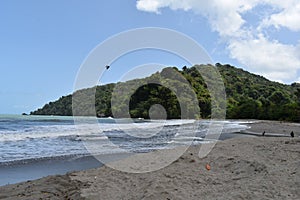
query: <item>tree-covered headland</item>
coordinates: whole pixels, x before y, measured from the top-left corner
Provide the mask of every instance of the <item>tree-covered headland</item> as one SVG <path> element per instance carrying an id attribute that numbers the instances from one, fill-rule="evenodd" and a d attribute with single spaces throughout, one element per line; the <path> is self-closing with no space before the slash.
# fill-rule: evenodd
<path id="1" fill-rule="evenodd" d="M 114 83 L 81 90 L 67 96 L 63 96 L 56 101 L 48 103 L 44 107 L 30 113 L 32 115 L 59 115 L 68 116 L 73 114 L 72 107 L 72 95 L 76 95 L 82 101 L 76 103 L 79 110 L 76 115 L 88 116 L 96 114 L 99 117 L 107 117 L 116 115 L 118 117 L 149 118 L 149 111 L 151 107 L 156 104 L 162 105 L 165 109 L 168 119 L 189 118 L 210 118 L 211 112 L 211 97 L 208 88 L 197 67 L 206 67 L 203 65 L 189 67 L 184 67 L 180 70 L 175 67 L 168 67 L 145 78 L 132 80 L 122 83 Z M 256 75 L 229 65 L 224 65 L 217 63 L 215 66 L 220 73 L 225 87 L 226 95 L 226 118 L 233 119 L 258 119 L 281 120 L 300 122 L 300 83 L 295 83 L 288 85 L 271 81 L 259 75 Z M 180 112 L 183 110 L 194 109 L 194 103 L 197 103 L 199 110 L 194 111 L 192 116 L 188 116 Z M 84 101 L 84 99 L 93 98 L 95 94 L 94 106 L 90 104 L 91 101 Z M 195 96 L 191 95 L 190 89 L 191 87 Z M 95 107 L 96 113 L 91 109 Z M 130 88 L 135 88 L 131 92 Z M 137 85 L 141 87 L 136 88 Z M 187 102 L 183 104 L 180 102 Z M 114 107 L 112 109 L 112 102 Z"/>

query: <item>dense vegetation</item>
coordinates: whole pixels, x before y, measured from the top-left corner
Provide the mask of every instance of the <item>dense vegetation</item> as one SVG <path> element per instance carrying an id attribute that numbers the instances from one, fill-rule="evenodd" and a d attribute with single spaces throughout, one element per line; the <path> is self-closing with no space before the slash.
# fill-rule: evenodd
<path id="1" fill-rule="evenodd" d="M 78 91 L 73 94 L 76 95 L 75 101 L 76 107 L 74 111 L 76 115 L 95 115 L 95 109 L 97 117 L 106 117 L 111 116 L 118 117 L 149 118 L 149 111 L 151 107 L 156 104 L 162 105 L 165 109 L 168 118 L 209 118 L 211 114 L 211 97 L 204 80 L 198 71 L 196 67 L 206 67 L 201 65 L 190 67 L 183 67 L 181 71 L 174 67 L 165 69 L 146 78 L 133 80 L 122 83 L 104 85 Z M 222 77 L 225 87 L 227 99 L 227 107 L 226 118 L 255 119 L 266 119 L 277 120 L 300 121 L 300 84 L 296 83 L 288 85 L 270 81 L 265 78 L 234 67 L 229 65 L 222 65 L 218 63 L 215 65 Z M 58 101 L 48 103 L 42 108 L 30 113 L 33 115 L 72 115 L 72 95 L 61 97 Z M 195 109 L 195 102 L 199 106 L 200 110 Z M 188 90 L 192 87 L 195 96 Z M 183 110 L 187 110 L 187 113 L 182 113 Z M 91 102 L 87 99 L 95 99 Z M 191 101 L 193 99 L 198 101 Z"/>

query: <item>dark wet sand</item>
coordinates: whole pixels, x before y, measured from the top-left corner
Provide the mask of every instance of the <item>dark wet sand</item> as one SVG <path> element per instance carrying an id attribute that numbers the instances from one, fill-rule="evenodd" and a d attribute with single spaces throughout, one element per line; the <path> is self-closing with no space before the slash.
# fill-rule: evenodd
<path id="1" fill-rule="evenodd" d="M 94 168 L 100 167 L 103 165 L 97 160 L 91 156 L 81 157 L 62 158 L 39 160 L 35 161 L 31 160 L 27 162 L 23 163 L 15 163 L 8 165 L 0 165 L 0 186 L 31 180 L 37 179 L 49 175 L 62 175 L 72 171 L 76 171 Z"/>

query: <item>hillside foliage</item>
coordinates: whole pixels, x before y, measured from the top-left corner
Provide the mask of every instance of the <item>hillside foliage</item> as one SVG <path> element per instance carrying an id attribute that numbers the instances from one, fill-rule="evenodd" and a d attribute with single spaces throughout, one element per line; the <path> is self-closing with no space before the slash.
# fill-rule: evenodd
<path id="1" fill-rule="evenodd" d="M 185 66 L 180 71 L 175 67 L 168 67 L 146 78 L 131 80 L 124 83 L 114 83 L 76 91 L 73 95 L 77 96 L 76 109 L 76 115 L 106 117 L 112 116 L 115 117 L 149 118 L 149 111 L 152 106 L 158 104 L 164 107 L 168 119 L 189 118 L 211 118 L 211 97 L 205 81 L 197 69 L 199 67 L 206 67 L 203 65 L 198 65 L 189 68 Z M 221 74 L 224 83 L 226 94 L 226 118 L 235 119 L 258 119 L 281 120 L 300 122 L 300 84 L 296 83 L 288 85 L 270 81 L 263 77 L 248 72 L 229 65 L 224 65 L 217 63 L 215 66 Z M 30 113 L 33 115 L 63 115 L 67 116 L 73 114 L 72 105 L 72 95 L 60 97 L 57 101 L 48 103 L 44 107 Z"/>

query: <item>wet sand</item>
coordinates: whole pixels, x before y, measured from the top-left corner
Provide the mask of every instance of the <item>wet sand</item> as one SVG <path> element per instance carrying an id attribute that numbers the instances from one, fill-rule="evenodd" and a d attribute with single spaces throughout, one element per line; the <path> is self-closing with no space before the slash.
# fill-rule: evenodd
<path id="1" fill-rule="evenodd" d="M 0 165 L 0 186 L 17 183 L 25 181 L 37 179 L 49 175 L 63 175 L 67 173 L 67 172 L 76 171 L 94 168 L 101 167 L 103 164 L 91 156 L 86 156 L 82 157 L 64 157 L 47 159 L 39 160 L 30 160 L 23 162 L 12 163 L 7 165 Z"/>

